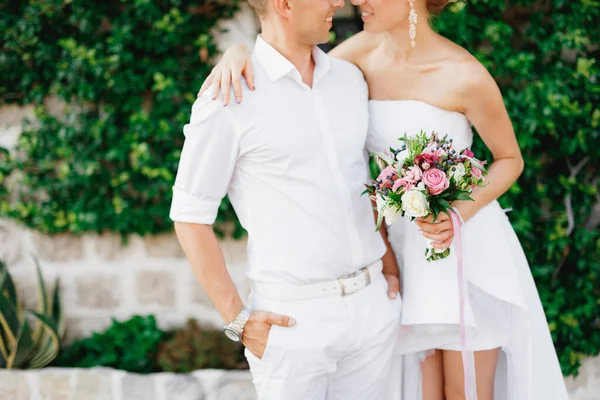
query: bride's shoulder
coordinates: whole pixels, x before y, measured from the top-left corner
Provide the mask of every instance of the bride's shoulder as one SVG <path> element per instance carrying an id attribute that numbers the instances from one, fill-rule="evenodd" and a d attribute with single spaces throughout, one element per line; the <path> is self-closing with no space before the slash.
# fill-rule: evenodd
<path id="1" fill-rule="evenodd" d="M 444 68 L 445 72 L 452 80 L 457 87 L 462 92 L 470 92 L 473 90 L 479 90 L 484 89 L 492 85 L 496 85 L 494 80 L 489 72 L 477 58 L 464 48 L 448 40 L 448 44 L 445 46 L 447 50 L 446 59 L 444 63 Z"/>
<path id="2" fill-rule="evenodd" d="M 361 31 L 347 39 L 330 51 L 328 54 L 333 57 L 342 59 L 356 65 L 360 68 L 371 51 L 378 46 L 381 40 L 382 36 L 381 34 L 377 34 L 369 33 L 365 31 Z"/>

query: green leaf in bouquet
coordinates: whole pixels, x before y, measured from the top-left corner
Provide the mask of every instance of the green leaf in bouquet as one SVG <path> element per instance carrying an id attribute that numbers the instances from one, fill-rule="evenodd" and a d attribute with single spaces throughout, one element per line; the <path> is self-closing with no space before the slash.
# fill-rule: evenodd
<path id="1" fill-rule="evenodd" d="M 433 219 L 434 221 L 437 220 L 437 217 L 439 213 L 439 210 L 438 205 L 432 202 L 430 205 L 430 209 L 433 216 Z"/>
<path id="2" fill-rule="evenodd" d="M 381 227 L 383 220 L 383 213 L 384 209 L 382 207 L 382 210 L 378 210 L 376 227 L 376 231 L 379 231 Z"/>
<path id="3" fill-rule="evenodd" d="M 470 201 L 474 201 L 473 198 L 471 198 L 467 192 L 463 191 L 457 191 L 456 194 L 456 200 Z"/>
<path id="4" fill-rule="evenodd" d="M 390 191 L 389 193 L 388 191 L 388 198 L 393 201 L 399 203 L 397 204 L 401 204 L 402 200 L 402 194 Z"/>

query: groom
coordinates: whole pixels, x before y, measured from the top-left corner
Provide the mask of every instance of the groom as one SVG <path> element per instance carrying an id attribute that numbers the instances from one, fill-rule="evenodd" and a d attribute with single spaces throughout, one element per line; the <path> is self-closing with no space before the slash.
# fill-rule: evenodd
<path id="1" fill-rule="evenodd" d="M 314 400 L 382 399 L 387 396 L 386 385 L 399 325 L 401 300 L 398 296 L 398 267 L 380 234 L 375 232 L 372 204 L 362 192 L 369 177 L 365 144 L 368 123 L 367 86 L 360 71 L 351 64 L 328 57 L 314 45 L 328 41 L 334 10 L 343 6 L 343 0 L 249 0 L 261 19 L 262 33 L 257 39 L 253 55 L 259 91 L 246 91 L 244 103 L 224 107 L 207 93 L 193 104 L 191 122 L 184 127 L 185 142 L 173 191 L 171 214 L 179 240 L 195 274 L 227 325 L 223 330 L 230 339 L 243 342 L 259 399 Z M 222 199 L 227 193 L 243 226 L 248 230 L 249 277 L 252 282 L 251 300 L 245 307 L 228 273 L 212 227 Z"/>

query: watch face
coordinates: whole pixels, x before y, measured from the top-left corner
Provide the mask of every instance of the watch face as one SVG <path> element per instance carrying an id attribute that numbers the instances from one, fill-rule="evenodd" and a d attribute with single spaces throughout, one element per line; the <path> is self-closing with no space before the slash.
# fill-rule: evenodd
<path id="1" fill-rule="evenodd" d="M 230 339 L 233 341 L 238 342 L 240 341 L 240 337 L 238 333 L 232 329 L 228 328 L 225 328 L 224 331 L 225 335 Z"/>

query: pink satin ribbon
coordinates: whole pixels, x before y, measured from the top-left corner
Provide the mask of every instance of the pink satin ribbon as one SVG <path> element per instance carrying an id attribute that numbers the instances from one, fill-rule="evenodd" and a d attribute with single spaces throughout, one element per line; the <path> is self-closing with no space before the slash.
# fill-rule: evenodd
<path id="1" fill-rule="evenodd" d="M 463 269 L 462 238 L 462 220 L 455 211 L 450 210 L 451 219 L 453 224 L 454 238 L 457 262 L 458 285 L 459 293 L 459 311 L 460 343 L 463 365 L 464 379 L 464 385 L 466 400 L 477 400 L 475 381 L 474 365 L 467 349 L 467 339 L 465 315 L 465 304 L 467 293 L 467 286 Z"/>

